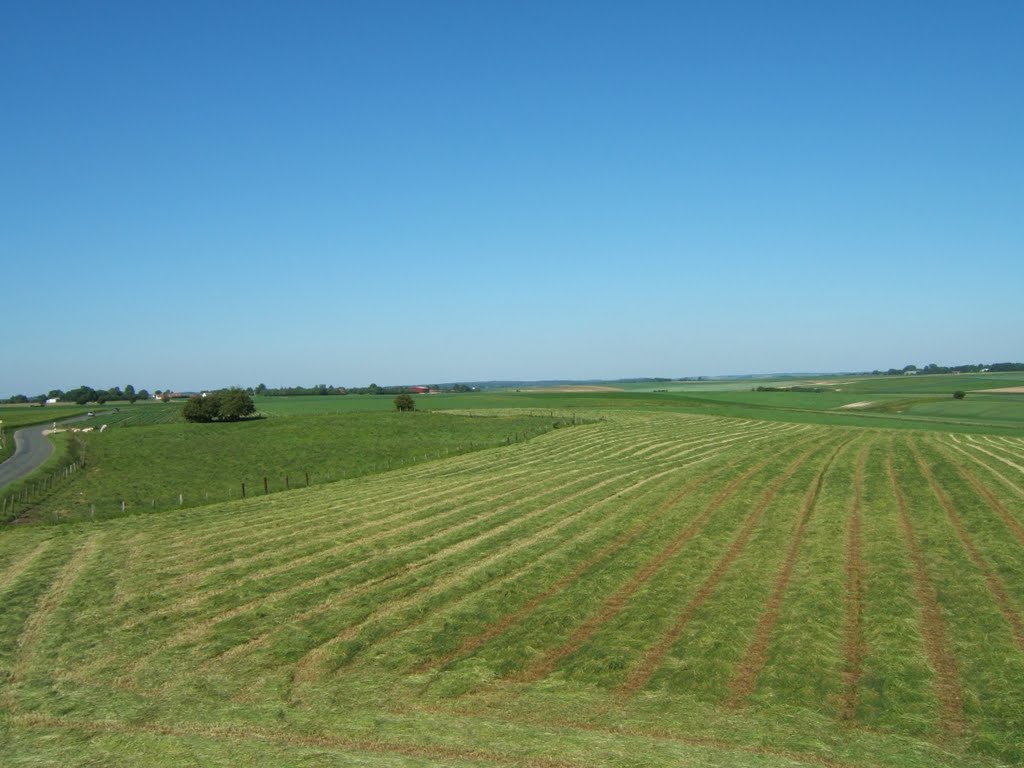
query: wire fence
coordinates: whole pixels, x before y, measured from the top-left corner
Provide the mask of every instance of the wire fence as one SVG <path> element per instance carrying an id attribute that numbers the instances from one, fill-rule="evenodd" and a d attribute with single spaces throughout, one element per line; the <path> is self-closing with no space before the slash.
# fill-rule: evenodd
<path id="1" fill-rule="evenodd" d="M 43 501 L 49 498 L 68 481 L 85 467 L 85 457 L 76 457 L 58 469 L 34 476 L 23 482 L 12 491 L 8 491 L 0 500 L 0 521 L 6 522 L 15 521 L 24 517 Z"/>

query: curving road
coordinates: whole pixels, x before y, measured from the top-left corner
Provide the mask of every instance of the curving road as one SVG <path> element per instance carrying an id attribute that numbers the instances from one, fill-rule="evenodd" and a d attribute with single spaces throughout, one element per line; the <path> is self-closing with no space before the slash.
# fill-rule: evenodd
<path id="1" fill-rule="evenodd" d="M 26 476 L 42 465 L 53 453 L 54 445 L 42 432 L 52 428 L 52 423 L 21 428 L 14 433 L 15 453 L 8 459 L 0 464 L 0 489 Z M 81 416 L 59 422 L 60 425 L 82 420 L 89 417 Z"/>

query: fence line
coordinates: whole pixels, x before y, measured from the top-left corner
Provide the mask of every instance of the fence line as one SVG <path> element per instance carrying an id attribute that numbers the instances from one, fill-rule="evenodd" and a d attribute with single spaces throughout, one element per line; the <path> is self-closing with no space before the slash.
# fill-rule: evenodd
<path id="1" fill-rule="evenodd" d="M 46 521 L 58 522 L 71 519 L 104 519 L 131 514 L 189 508 L 289 491 L 301 488 L 383 473 L 449 457 L 468 454 L 489 448 L 509 446 L 560 428 L 604 421 L 604 418 L 583 418 L 573 414 L 547 413 L 553 420 L 550 427 L 520 431 L 497 442 L 484 444 L 471 441 L 467 444 L 399 458 L 389 458 L 376 464 L 347 473 L 343 471 L 318 475 L 306 470 L 281 472 L 276 475 L 264 474 L 245 478 L 229 488 L 193 490 L 185 489 L 158 495 L 152 494 L 141 497 L 128 493 L 113 496 L 85 498 L 60 504 L 61 509 L 47 512 Z M 85 458 L 79 458 L 70 464 L 43 477 L 34 479 L 0 501 L 0 522 L 8 522 L 22 518 L 48 499 L 85 465 Z"/>

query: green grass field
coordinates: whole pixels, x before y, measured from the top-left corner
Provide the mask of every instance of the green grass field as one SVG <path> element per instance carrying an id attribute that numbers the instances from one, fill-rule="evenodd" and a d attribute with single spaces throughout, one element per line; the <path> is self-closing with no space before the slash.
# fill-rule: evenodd
<path id="1" fill-rule="evenodd" d="M 161 405 L 119 409 L 119 413 L 99 413 L 85 425 L 109 424 L 108 431 L 78 436 L 85 444 L 86 469 L 20 509 L 20 516 L 38 520 L 94 519 L 129 512 L 148 512 L 241 498 L 243 483 L 249 497 L 375 473 L 530 438 L 561 422 L 558 417 L 536 416 L 521 411 L 474 416 L 420 412 L 408 414 L 372 411 L 279 416 L 236 423 L 192 424 L 182 421 L 179 406 Z"/>
<path id="2" fill-rule="evenodd" d="M 640 409 L 614 407 L 603 421 L 548 432 L 529 440 L 268 497 L 114 520 L 6 528 L 0 537 L 0 746 L 9 765 L 722 766 L 998 766 L 1024 763 L 1024 439 L 1016 436 L 842 427 L 689 413 L 640 400 Z"/>

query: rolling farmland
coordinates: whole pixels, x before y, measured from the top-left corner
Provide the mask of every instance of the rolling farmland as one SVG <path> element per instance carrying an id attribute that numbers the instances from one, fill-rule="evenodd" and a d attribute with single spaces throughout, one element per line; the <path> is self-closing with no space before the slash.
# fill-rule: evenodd
<path id="1" fill-rule="evenodd" d="M 283 494 L 144 517 L 3 530 L 0 540 L 0 741 L 12 764 L 480 765 L 932 766 L 1013 764 L 1024 761 L 1024 444 L 1020 437 L 868 429 L 623 410 L 595 423 L 547 433 L 528 441 Z"/>

